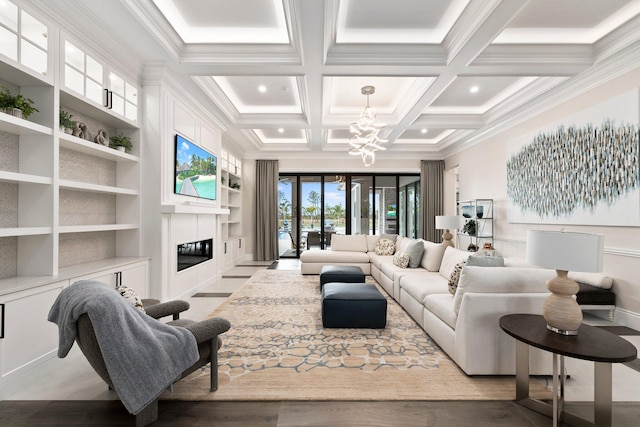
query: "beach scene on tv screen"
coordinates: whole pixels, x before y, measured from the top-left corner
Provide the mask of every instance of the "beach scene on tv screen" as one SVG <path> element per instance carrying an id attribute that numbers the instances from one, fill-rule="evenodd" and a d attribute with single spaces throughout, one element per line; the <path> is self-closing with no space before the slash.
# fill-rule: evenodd
<path id="1" fill-rule="evenodd" d="M 183 195 L 191 196 L 214 200 L 216 199 L 217 176 L 217 163 L 215 155 L 212 154 L 191 143 L 183 138 L 178 136 L 176 142 L 176 170 L 175 193 Z"/>

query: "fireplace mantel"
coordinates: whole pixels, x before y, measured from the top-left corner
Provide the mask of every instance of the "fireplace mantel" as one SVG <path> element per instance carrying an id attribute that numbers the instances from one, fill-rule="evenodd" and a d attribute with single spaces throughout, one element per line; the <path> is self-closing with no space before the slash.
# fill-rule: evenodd
<path id="1" fill-rule="evenodd" d="M 230 211 L 228 208 L 222 208 L 207 206 L 203 204 L 187 203 L 182 204 L 161 204 L 161 213 L 166 214 L 197 214 L 204 215 L 229 215 Z"/>

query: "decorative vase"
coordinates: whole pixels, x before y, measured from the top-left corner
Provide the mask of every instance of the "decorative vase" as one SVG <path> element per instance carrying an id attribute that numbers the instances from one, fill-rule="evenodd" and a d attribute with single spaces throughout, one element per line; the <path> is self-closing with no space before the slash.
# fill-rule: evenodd
<path id="1" fill-rule="evenodd" d="M 484 207 L 482 206 L 477 206 L 476 208 L 476 212 L 477 218 L 482 218 L 484 213 Z"/>
<path id="2" fill-rule="evenodd" d="M 125 152 L 125 147 L 123 146 L 116 146 L 115 149 L 121 152 Z"/>
<path id="3" fill-rule="evenodd" d="M 471 218 L 472 216 L 473 210 L 473 206 L 462 206 L 462 214 L 464 218 Z"/>

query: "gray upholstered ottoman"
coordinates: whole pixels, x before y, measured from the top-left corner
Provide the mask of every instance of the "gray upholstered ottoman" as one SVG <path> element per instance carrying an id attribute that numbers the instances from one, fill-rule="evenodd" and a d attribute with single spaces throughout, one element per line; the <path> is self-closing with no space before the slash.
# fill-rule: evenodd
<path id="1" fill-rule="evenodd" d="M 320 288 L 321 290 L 326 283 L 334 282 L 351 283 L 365 283 L 365 276 L 361 268 L 357 266 L 344 266 L 326 265 L 322 267 L 320 274 Z"/>
<path id="2" fill-rule="evenodd" d="M 386 328 L 387 305 L 386 299 L 373 284 L 361 283 L 346 283 L 332 282 L 325 284 L 322 290 L 322 319 L 324 328 Z"/>

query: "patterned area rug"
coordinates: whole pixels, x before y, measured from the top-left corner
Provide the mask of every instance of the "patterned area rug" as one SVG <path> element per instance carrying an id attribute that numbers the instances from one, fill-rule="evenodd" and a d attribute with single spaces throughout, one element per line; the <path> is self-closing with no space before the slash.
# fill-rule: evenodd
<path id="1" fill-rule="evenodd" d="M 213 394 L 208 391 L 209 372 L 197 372 L 175 384 L 173 393 L 163 393 L 161 399 L 194 400 L 511 400 L 515 398 L 515 377 L 467 377 L 394 300 L 388 297 L 387 327 L 383 330 L 367 329 L 323 329 L 321 318 L 321 300 L 318 275 L 302 275 L 299 271 L 261 270 L 210 315 L 228 318 L 233 326 L 223 337 L 223 345 L 219 354 L 219 390 Z M 543 392 L 543 386 L 535 381 L 531 387 Z M 372 276 L 367 276 L 367 281 L 376 284 Z"/>

